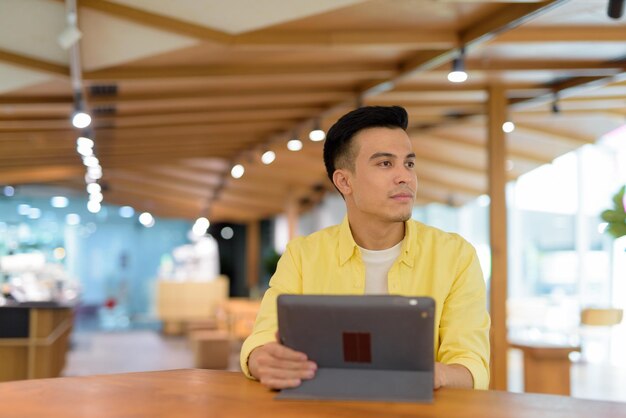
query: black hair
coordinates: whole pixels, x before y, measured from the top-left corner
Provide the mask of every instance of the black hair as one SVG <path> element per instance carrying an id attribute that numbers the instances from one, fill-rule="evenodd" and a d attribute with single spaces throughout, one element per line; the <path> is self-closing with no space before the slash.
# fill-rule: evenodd
<path id="1" fill-rule="evenodd" d="M 352 153 L 351 143 L 354 136 L 361 131 L 366 129 L 380 127 L 393 129 L 398 128 L 406 131 L 408 124 L 408 116 L 406 111 L 403 107 L 397 106 L 366 106 L 354 110 L 342 116 L 328 131 L 324 145 L 323 154 L 324 162 L 329 180 L 333 181 L 333 174 L 336 168 L 343 168 L 354 169 L 354 157 Z"/>

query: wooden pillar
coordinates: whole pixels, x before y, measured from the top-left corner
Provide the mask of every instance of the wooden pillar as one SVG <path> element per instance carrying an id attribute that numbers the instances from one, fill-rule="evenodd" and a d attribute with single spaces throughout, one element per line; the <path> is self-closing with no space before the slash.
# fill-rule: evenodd
<path id="1" fill-rule="evenodd" d="M 251 221 L 247 223 L 246 244 L 246 260 L 247 282 L 248 289 L 251 289 L 257 286 L 259 281 L 259 270 L 260 248 L 260 221 Z"/>
<path id="2" fill-rule="evenodd" d="M 490 336 L 491 344 L 491 389 L 507 390 L 507 355 L 508 347 L 506 322 L 507 278 L 507 233 L 506 190 L 506 138 L 502 128 L 507 116 L 507 104 L 506 93 L 503 87 L 498 85 L 494 85 L 489 87 L 488 114 L 488 186 L 490 198 L 490 236 L 491 258 L 490 300 L 491 328 Z"/>
<path id="3" fill-rule="evenodd" d="M 298 221 L 299 217 L 298 202 L 296 198 L 292 195 L 287 199 L 286 214 L 288 226 L 288 236 L 289 240 L 294 239 L 298 234 Z"/>

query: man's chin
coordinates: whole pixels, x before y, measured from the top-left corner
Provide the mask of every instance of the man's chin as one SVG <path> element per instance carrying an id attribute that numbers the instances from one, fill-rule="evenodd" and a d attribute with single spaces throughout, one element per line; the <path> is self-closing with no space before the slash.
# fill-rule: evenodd
<path id="1" fill-rule="evenodd" d="M 411 219 L 412 213 L 413 212 L 407 212 L 409 213 L 405 213 L 397 215 L 398 216 L 393 217 L 393 221 L 396 222 L 405 222 Z"/>

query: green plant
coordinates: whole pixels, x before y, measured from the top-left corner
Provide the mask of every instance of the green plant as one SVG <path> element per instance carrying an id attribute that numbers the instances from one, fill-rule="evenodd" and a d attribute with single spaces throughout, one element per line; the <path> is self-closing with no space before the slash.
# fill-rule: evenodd
<path id="1" fill-rule="evenodd" d="M 618 238 L 626 235 L 626 199 L 625 201 L 626 184 L 617 193 L 613 198 L 614 205 L 614 209 L 608 209 L 602 212 L 601 218 L 608 223 L 608 225 L 605 231 L 615 238 Z"/>
<path id="2" fill-rule="evenodd" d="M 263 258 L 263 265 L 267 273 L 272 276 L 276 270 L 277 264 L 281 256 L 273 249 L 268 250 Z"/>

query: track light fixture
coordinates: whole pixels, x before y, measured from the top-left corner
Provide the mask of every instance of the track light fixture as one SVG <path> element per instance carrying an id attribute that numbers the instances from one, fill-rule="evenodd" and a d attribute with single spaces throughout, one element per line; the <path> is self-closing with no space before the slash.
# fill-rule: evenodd
<path id="1" fill-rule="evenodd" d="M 554 95 L 553 101 L 551 106 L 551 110 L 553 114 L 559 114 L 560 112 L 559 100 L 558 93 L 555 92 Z"/>
<path id="2" fill-rule="evenodd" d="M 459 51 L 459 55 L 453 60 L 452 65 L 452 69 L 447 77 L 450 82 L 459 83 L 464 82 L 468 79 L 468 75 L 465 70 L 465 62 L 464 64 L 465 56 L 465 47 L 461 47 Z"/>
<path id="3" fill-rule="evenodd" d="M 607 9 L 608 16 L 614 19 L 618 19 L 622 17 L 624 9 L 624 6 L 625 0 L 609 0 L 608 5 L 608 11 Z"/>

